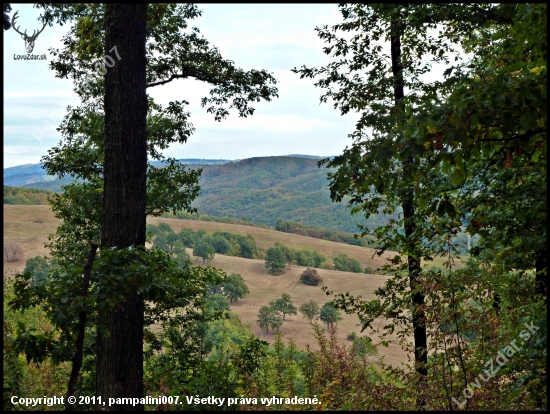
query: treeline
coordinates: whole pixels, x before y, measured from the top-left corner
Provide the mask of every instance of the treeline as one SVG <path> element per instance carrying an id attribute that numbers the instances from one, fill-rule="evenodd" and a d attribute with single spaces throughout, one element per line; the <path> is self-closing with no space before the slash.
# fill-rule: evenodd
<path id="1" fill-rule="evenodd" d="M 269 248 L 266 253 L 265 260 L 265 267 L 271 270 L 273 275 L 281 274 L 287 263 L 289 267 L 293 264 L 300 266 L 305 266 L 313 268 L 323 268 L 329 270 L 335 270 L 359 273 L 375 273 L 374 269 L 368 266 L 363 269 L 357 260 L 343 253 L 339 254 L 332 259 L 332 264 L 328 261 L 327 257 L 315 250 L 303 249 L 293 249 L 276 242 L 274 247 Z"/>
<path id="2" fill-rule="evenodd" d="M 241 217 L 240 219 L 223 216 L 213 216 L 206 214 L 194 214 L 187 212 L 182 211 L 175 214 L 169 213 L 162 214 L 162 217 L 169 218 L 173 218 L 187 220 L 194 220 L 201 221 L 216 222 L 230 224 L 235 224 L 244 225 L 262 228 L 272 228 L 272 227 L 262 223 L 252 223 L 249 219 L 245 217 Z"/>
<path id="3" fill-rule="evenodd" d="M 278 219 L 274 228 L 279 231 L 301 235 L 309 237 L 354 245 L 364 247 L 368 245 L 367 239 L 355 238 L 352 234 L 342 231 L 325 229 L 312 226 L 306 226 L 296 222 Z"/>
<path id="4" fill-rule="evenodd" d="M 20 187 L 4 186 L 4 204 L 21 205 L 48 205 L 48 196 L 52 196 L 54 193 L 53 191 L 36 189 L 34 188 L 24 188 Z"/>
<path id="5" fill-rule="evenodd" d="M 205 262 L 213 259 L 215 253 L 246 258 L 260 258 L 261 255 L 254 238 L 250 235 L 245 236 L 225 231 L 218 231 L 213 233 L 209 233 L 202 229 L 196 232 L 190 228 L 185 228 L 177 233 L 166 223 L 161 223 L 157 226 L 150 224 L 147 225 L 147 232 L 154 236 L 153 243 L 153 247 L 170 250 L 180 250 L 186 247 L 194 249 L 193 254 L 202 258 Z"/>

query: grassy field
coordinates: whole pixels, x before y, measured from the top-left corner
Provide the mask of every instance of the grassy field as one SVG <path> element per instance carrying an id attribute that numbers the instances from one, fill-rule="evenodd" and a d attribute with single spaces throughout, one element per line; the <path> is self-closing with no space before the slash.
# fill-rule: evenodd
<path id="1" fill-rule="evenodd" d="M 289 293 L 296 307 L 312 299 L 320 305 L 331 299 L 318 287 L 307 286 L 299 283 L 299 277 L 305 268 L 294 265 L 286 269 L 283 275 L 273 276 L 268 273 L 263 260 L 255 260 L 221 255 L 217 255 L 210 264 L 231 273 L 240 273 L 245 280 L 251 292 L 247 298 L 231 305 L 231 309 L 239 315 L 244 325 L 248 325 L 257 336 L 273 342 L 274 336 L 271 332 L 267 334 L 261 331 L 256 321 L 259 308 L 280 297 L 284 293 Z M 289 247 L 300 249 L 315 249 L 330 259 L 340 253 L 345 253 L 359 261 L 362 267 L 370 266 L 375 269 L 381 266 L 390 255 L 374 256 L 372 249 L 327 241 L 303 236 L 243 225 L 161 218 L 149 218 L 148 222 L 156 225 L 161 222 L 167 222 L 176 232 L 187 226 L 195 230 L 203 229 L 209 232 L 224 230 L 244 235 L 251 234 L 260 248 L 266 249 L 279 242 Z M 17 262 L 4 263 L 5 276 L 9 277 L 24 269 L 26 260 L 37 255 L 47 255 L 48 251 L 44 247 L 48 235 L 54 232 L 59 221 L 53 216 L 49 206 L 39 205 L 4 205 L 4 241 L 13 241 L 19 244 L 23 250 L 25 256 Z M 388 276 L 352 273 L 319 269 L 319 273 L 324 280 L 323 284 L 337 293 L 349 292 L 355 295 L 361 295 L 366 299 L 374 299 L 374 290 L 383 284 Z M 281 329 L 286 338 L 292 338 L 302 349 L 307 344 L 315 346 L 311 324 L 299 314 L 287 316 Z M 344 320 L 338 324 L 338 339 L 345 343 L 347 335 L 353 331 L 359 333 L 358 318 L 354 315 L 344 315 Z M 380 347 L 379 352 L 388 364 L 396 364 L 406 361 L 406 355 L 398 345 L 391 345 L 387 348 Z M 202 259 L 193 258 L 196 265 L 202 264 Z"/>

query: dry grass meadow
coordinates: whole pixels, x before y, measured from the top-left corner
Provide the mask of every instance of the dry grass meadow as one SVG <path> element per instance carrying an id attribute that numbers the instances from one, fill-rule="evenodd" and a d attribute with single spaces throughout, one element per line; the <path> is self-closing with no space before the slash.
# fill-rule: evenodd
<path id="1" fill-rule="evenodd" d="M 261 331 L 256 321 L 259 308 L 285 293 L 289 293 L 296 307 L 312 299 L 320 305 L 331 299 L 318 287 L 307 286 L 299 283 L 299 276 L 305 268 L 294 265 L 286 269 L 284 275 L 274 276 L 268 273 L 263 260 L 255 260 L 221 255 L 217 255 L 210 264 L 229 273 L 240 273 L 245 280 L 251 292 L 245 299 L 231 305 L 231 309 L 238 314 L 244 324 L 249 326 L 256 336 L 272 342 L 275 336 L 271 333 L 267 334 Z M 209 232 L 223 230 L 245 235 L 250 234 L 256 239 L 259 248 L 266 249 L 273 246 L 275 242 L 280 242 L 289 247 L 315 249 L 330 259 L 339 253 L 345 253 L 359 261 L 363 267 L 369 266 L 375 269 L 383 265 L 389 254 L 373 257 L 373 249 L 338 243 L 249 226 L 211 222 L 158 218 L 149 218 L 148 222 L 154 224 L 165 222 L 171 225 L 176 232 L 186 227 L 196 230 L 203 229 Z M 4 242 L 13 241 L 19 244 L 23 250 L 25 256 L 17 262 L 4 263 L 4 276 L 10 277 L 24 269 L 26 260 L 37 255 L 47 255 L 48 251 L 44 247 L 48 234 L 54 233 L 59 220 L 54 217 L 49 206 L 39 205 L 4 205 Z M 324 280 L 323 284 L 336 293 L 349 292 L 354 295 L 361 295 L 365 299 L 373 299 L 375 289 L 382 285 L 387 276 L 368 274 L 361 274 L 318 269 L 319 273 Z M 286 339 L 292 338 L 300 348 L 304 348 L 306 344 L 316 347 L 311 324 L 299 314 L 286 317 L 281 329 Z M 337 335 L 340 341 L 347 344 L 346 336 L 353 331 L 360 332 L 357 315 L 344 315 L 344 319 L 339 323 Z M 407 356 L 398 345 L 391 345 L 387 348 L 379 347 L 379 354 L 384 357 L 385 362 L 396 365 L 407 360 Z M 196 265 L 202 265 L 202 259 L 193 258 Z"/>

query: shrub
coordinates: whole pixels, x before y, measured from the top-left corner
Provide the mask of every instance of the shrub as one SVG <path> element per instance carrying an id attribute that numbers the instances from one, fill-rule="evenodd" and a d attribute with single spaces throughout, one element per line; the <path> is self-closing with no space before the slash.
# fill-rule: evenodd
<path id="1" fill-rule="evenodd" d="M 357 337 L 357 335 L 355 331 L 351 332 L 351 333 L 347 335 L 347 340 L 354 341 Z"/>
<path id="2" fill-rule="evenodd" d="M 8 262 L 13 262 L 18 260 L 22 258 L 23 256 L 23 251 L 19 245 L 17 243 L 13 242 L 5 242 L 4 245 L 3 249 L 4 253 L 4 259 Z"/>
<path id="3" fill-rule="evenodd" d="M 373 268 L 369 266 L 367 266 L 366 268 L 365 266 L 364 273 L 369 274 L 374 274 L 374 272 L 375 272 Z"/>
<path id="4" fill-rule="evenodd" d="M 308 268 L 301 274 L 300 279 L 300 281 L 305 284 L 314 286 L 318 286 L 319 284 L 323 282 L 323 280 L 319 274 L 318 273 L 316 269 Z"/>
<path id="5" fill-rule="evenodd" d="M 337 256 L 333 259 L 335 269 L 338 270 L 358 273 L 363 272 L 359 262 L 355 259 L 347 255 L 342 253 Z"/>

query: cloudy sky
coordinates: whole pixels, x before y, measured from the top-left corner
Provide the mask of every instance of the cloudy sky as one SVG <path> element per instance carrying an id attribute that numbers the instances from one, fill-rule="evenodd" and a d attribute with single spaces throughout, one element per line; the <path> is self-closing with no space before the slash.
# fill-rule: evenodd
<path id="1" fill-rule="evenodd" d="M 314 87 L 311 80 L 301 79 L 289 70 L 294 67 L 323 65 L 329 61 L 322 51 L 323 43 L 313 28 L 326 24 L 331 25 L 342 20 L 335 4 L 290 4 L 268 5 L 208 4 L 199 6 L 203 13 L 201 17 L 191 22 L 191 26 L 197 26 L 211 44 L 217 46 L 224 57 L 244 69 L 264 69 L 274 74 L 278 81 L 279 98 L 269 103 L 258 103 L 253 117 L 239 118 L 235 112 L 219 124 L 200 105 L 200 99 L 208 93 L 208 85 L 191 79 L 174 81 L 166 85 L 152 88 L 149 92 L 159 103 L 167 105 L 168 101 L 186 99 L 190 104 L 191 120 L 197 130 L 186 145 L 172 145 L 164 154 L 178 158 L 231 159 L 290 154 L 337 155 L 351 142 L 346 136 L 353 131 L 358 115 L 352 114 L 342 116 L 328 104 L 319 104 L 320 89 Z M 68 106 L 78 104 L 77 96 L 72 90 L 72 81 L 56 78 L 48 66 L 51 59 L 47 49 L 61 47 L 61 39 L 67 30 L 66 26 L 45 27 L 36 40 L 33 54 L 46 54 L 47 60 L 28 61 L 15 58 L 26 53 L 22 37 L 12 29 L 4 33 L 4 168 L 30 163 L 38 163 L 47 150 L 58 143 L 61 137 L 56 130 Z M 37 20 L 40 11 L 29 5 L 13 5 L 12 13 L 19 11 L 16 25 L 20 31 L 30 34 L 41 26 Z"/>

